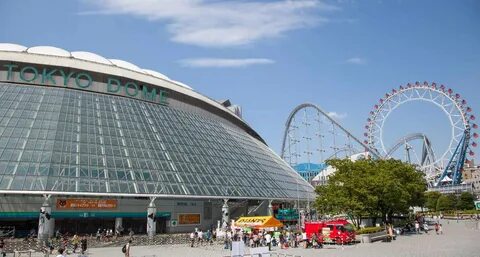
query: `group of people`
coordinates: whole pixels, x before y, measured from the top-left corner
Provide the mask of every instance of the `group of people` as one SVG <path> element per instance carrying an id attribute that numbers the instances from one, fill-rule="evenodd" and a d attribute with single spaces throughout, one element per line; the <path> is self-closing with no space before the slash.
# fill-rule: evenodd
<path id="1" fill-rule="evenodd" d="M 323 248 L 323 236 L 314 234 L 311 238 L 307 238 L 306 232 L 301 233 L 297 233 L 284 230 L 276 233 L 260 230 L 256 230 L 248 232 L 241 230 L 232 231 L 228 230 L 224 238 L 224 249 L 231 249 L 233 242 L 239 241 L 243 242 L 245 246 L 253 248 L 258 247 L 269 247 L 270 251 L 272 246 L 278 246 L 282 249 L 286 249 L 290 247 L 297 248 L 297 247 L 312 248 Z"/>
<path id="2" fill-rule="evenodd" d="M 213 244 L 213 241 L 216 240 L 216 231 L 211 232 L 211 230 L 207 230 L 205 233 L 197 228 L 191 233 L 190 234 L 190 247 L 195 247 L 195 245 L 199 246 L 197 245 L 203 246 L 204 244 L 208 245 L 209 244 Z"/>
<path id="3" fill-rule="evenodd" d="M 415 231 L 418 235 L 420 232 L 420 230 L 424 230 L 425 233 L 428 234 L 429 228 L 428 222 L 424 221 L 422 226 L 418 220 L 416 221 L 415 222 Z M 443 234 L 443 229 L 442 224 L 438 223 L 435 223 L 435 228 L 436 234 Z"/>
<path id="4" fill-rule="evenodd" d="M 96 238 L 97 242 L 104 241 L 104 242 L 108 242 L 120 236 L 122 236 L 123 231 L 123 227 L 122 229 L 116 228 L 115 232 L 114 233 L 113 229 L 103 229 L 99 228 L 96 233 Z M 131 229 L 129 229 L 128 236 L 129 236 L 129 240 L 132 240 L 134 235 L 134 231 Z"/>
<path id="5" fill-rule="evenodd" d="M 57 229 L 57 231 L 52 239 L 45 242 L 45 251 L 50 254 L 54 253 L 55 245 L 60 245 L 57 251 L 58 253 L 62 252 L 60 255 L 67 251 L 67 249 L 71 249 L 73 253 L 77 253 L 77 250 L 80 250 L 79 253 L 84 254 L 86 253 L 88 245 L 88 241 L 86 236 L 79 237 L 76 233 L 70 239 L 68 233 L 62 235 Z"/>

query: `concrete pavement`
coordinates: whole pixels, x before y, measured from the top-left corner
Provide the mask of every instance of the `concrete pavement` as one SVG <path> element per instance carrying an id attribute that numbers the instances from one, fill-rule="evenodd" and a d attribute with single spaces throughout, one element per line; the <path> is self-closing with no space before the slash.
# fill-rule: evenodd
<path id="1" fill-rule="evenodd" d="M 299 248 L 281 249 L 277 248 L 271 249 L 276 253 L 300 256 L 305 257 L 321 256 L 356 257 L 383 257 L 387 256 L 398 257 L 473 257 L 480 256 L 480 232 L 476 227 L 476 221 L 452 221 L 442 220 L 444 235 L 438 235 L 432 230 L 427 234 L 398 236 L 396 240 L 390 243 L 378 242 L 370 244 L 359 244 L 351 246 L 327 246 L 323 249 L 303 249 Z M 188 257 L 217 257 L 230 256 L 230 251 L 221 249 L 224 247 L 216 245 L 191 248 L 185 245 L 174 245 L 172 246 L 132 246 L 131 256 L 136 257 L 169 257 L 173 256 Z M 107 257 L 122 256 L 121 248 L 104 248 L 90 249 L 90 256 L 95 257 Z"/>

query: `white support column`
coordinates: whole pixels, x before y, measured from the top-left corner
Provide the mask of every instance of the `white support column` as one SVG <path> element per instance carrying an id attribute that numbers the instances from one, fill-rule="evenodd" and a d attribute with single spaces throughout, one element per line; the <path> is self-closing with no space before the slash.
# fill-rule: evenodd
<path id="1" fill-rule="evenodd" d="M 229 221 L 229 212 L 228 199 L 224 199 L 224 203 L 222 207 L 222 229 L 225 230 L 227 229 Z"/>
<path id="2" fill-rule="evenodd" d="M 39 219 L 38 232 L 38 240 L 41 241 L 46 241 L 49 237 L 53 235 L 54 229 L 54 220 L 51 216 L 51 207 L 49 202 L 50 194 L 49 196 L 45 196 L 45 200 L 40 209 Z"/>
<path id="3" fill-rule="evenodd" d="M 115 232 L 118 236 L 119 235 L 124 231 L 123 226 L 123 218 L 119 217 L 118 217 L 116 218 L 115 219 Z"/>
<path id="4" fill-rule="evenodd" d="M 273 209 L 272 200 L 268 200 L 269 204 L 268 205 L 268 214 L 269 216 L 273 216 Z"/>
<path id="5" fill-rule="evenodd" d="M 153 238 L 155 236 L 156 232 L 156 207 L 154 202 L 156 198 L 152 197 L 149 205 L 147 209 L 147 234 L 149 238 Z"/>

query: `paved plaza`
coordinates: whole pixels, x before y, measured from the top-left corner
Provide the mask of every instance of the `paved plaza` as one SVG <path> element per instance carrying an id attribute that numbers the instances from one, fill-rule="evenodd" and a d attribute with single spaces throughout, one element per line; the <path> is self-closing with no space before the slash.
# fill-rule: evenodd
<path id="1" fill-rule="evenodd" d="M 387 256 L 400 257 L 473 257 L 480 256 L 480 230 L 476 229 L 476 221 L 448 221 L 446 220 L 441 222 L 444 226 L 444 235 L 436 235 L 434 231 L 431 231 L 427 234 L 398 236 L 396 240 L 390 243 L 378 242 L 370 244 L 359 244 L 351 246 L 327 246 L 323 249 L 304 249 L 298 248 L 282 249 L 276 248 L 272 249 L 275 256 L 300 256 L 304 257 L 317 256 L 360 257 L 383 257 Z M 230 251 L 223 250 L 221 246 L 208 246 L 191 248 L 184 245 L 176 245 L 174 246 L 141 246 L 137 247 L 133 246 L 131 252 L 132 257 L 168 257 L 172 256 L 197 257 L 215 257 L 230 256 Z M 106 257 L 121 256 L 121 248 L 98 248 L 90 250 L 91 256 L 96 257 Z"/>

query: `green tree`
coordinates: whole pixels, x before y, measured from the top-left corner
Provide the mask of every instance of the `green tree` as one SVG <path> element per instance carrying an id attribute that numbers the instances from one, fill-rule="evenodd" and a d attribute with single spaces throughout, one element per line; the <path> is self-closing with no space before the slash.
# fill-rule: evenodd
<path id="1" fill-rule="evenodd" d="M 457 199 L 455 195 L 453 194 L 443 194 L 438 198 L 436 210 L 439 211 L 455 210 Z"/>
<path id="2" fill-rule="evenodd" d="M 426 189 L 426 184 L 422 173 L 416 171 L 412 165 L 396 160 L 361 160 L 354 162 L 347 159 L 343 160 L 331 160 L 326 163 L 333 166 L 337 171 L 329 178 L 329 184 L 317 187 L 316 191 L 318 195 L 315 205 L 318 211 L 325 214 L 338 214 L 342 213 L 351 216 L 355 223 L 358 223 L 362 216 L 367 215 L 370 217 L 380 217 L 384 220 L 396 213 L 408 213 L 410 206 L 423 206 L 424 197 L 423 196 Z"/>
<path id="3" fill-rule="evenodd" d="M 475 208 L 474 204 L 475 198 L 473 194 L 468 192 L 463 192 L 458 198 L 456 206 L 458 210 L 470 210 Z"/>
<path id="4" fill-rule="evenodd" d="M 425 207 L 429 209 L 431 211 L 437 211 L 437 205 L 438 199 L 441 195 L 441 193 L 436 191 L 428 191 L 430 192 L 425 192 L 424 196 L 425 200 Z"/>

